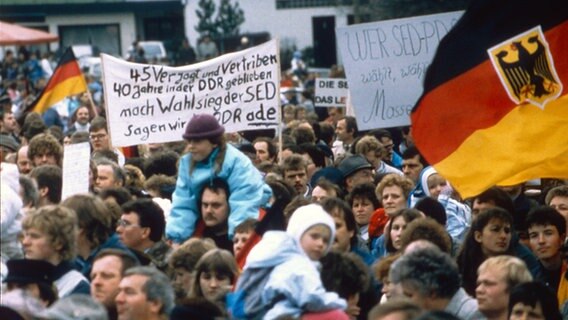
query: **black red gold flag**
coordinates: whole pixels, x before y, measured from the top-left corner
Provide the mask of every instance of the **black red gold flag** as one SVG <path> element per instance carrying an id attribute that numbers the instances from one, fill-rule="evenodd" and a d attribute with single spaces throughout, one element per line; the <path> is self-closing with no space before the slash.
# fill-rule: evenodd
<path id="1" fill-rule="evenodd" d="M 494 185 L 512 185 L 536 178 L 568 178 L 568 13 L 565 0 L 474 0 L 461 19 L 442 41 L 425 77 L 424 92 L 411 114 L 412 132 L 417 147 L 428 161 L 465 197 L 474 196 Z"/>
<path id="2" fill-rule="evenodd" d="M 28 111 L 32 111 L 40 113 L 44 112 L 52 106 L 67 97 L 85 92 L 88 88 L 85 80 L 72 50 L 71 48 L 68 48 L 61 58 L 53 74 L 49 80 L 46 86 L 38 97 L 27 109 Z"/>

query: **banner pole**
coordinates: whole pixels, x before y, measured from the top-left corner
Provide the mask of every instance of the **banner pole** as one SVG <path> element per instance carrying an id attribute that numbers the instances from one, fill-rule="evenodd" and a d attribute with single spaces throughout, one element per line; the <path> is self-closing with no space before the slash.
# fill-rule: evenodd
<path id="1" fill-rule="evenodd" d="M 282 135 L 283 119 L 282 112 L 280 86 L 281 88 L 281 70 L 282 62 L 280 61 L 281 57 L 280 52 L 280 41 L 279 37 L 276 37 L 276 44 L 277 56 L 279 60 L 280 65 L 278 69 L 278 87 L 277 91 L 278 97 L 278 106 L 277 110 L 278 114 L 278 119 L 279 119 L 277 128 L 278 140 L 278 163 L 280 163 L 280 157 L 282 153 L 283 149 L 283 139 Z"/>

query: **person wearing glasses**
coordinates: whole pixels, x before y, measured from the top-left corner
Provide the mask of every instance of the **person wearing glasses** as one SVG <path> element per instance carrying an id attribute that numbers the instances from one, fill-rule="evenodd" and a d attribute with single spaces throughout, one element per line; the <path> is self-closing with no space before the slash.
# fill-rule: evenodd
<path id="1" fill-rule="evenodd" d="M 111 147 L 110 138 L 107 129 L 107 122 L 105 118 L 101 117 L 96 117 L 91 123 L 89 130 L 89 137 L 91 145 L 92 152 L 107 150 L 112 150 L 117 155 L 118 159 L 118 164 L 122 167 L 125 163 L 125 156 L 117 149 Z"/>
<path id="2" fill-rule="evenodd" d="M 376 129 L 371 131 L 367 134 L 373 136 L 382 144 L 386 151 L 383 155 L 382 160 L 388 164 L 398 169 L 402 169 L 402 159 L 398 152 L 391 133 L 385 129 Z"/>
<path id="3" fill-rule="evenodd" d="M 151 260 L 151 263 L 159 269 L 163 271 L 167 268 L 167 261 L 173 249 L 163 241 L 163 237 L 166 223 L 163 211 L 157 203 L 150 199 L 136 199 L 128 202 L 122 205 L 123 214 L 117 224 L 116 232 L 121 242 L 138 255 L 144 255 Z"/>

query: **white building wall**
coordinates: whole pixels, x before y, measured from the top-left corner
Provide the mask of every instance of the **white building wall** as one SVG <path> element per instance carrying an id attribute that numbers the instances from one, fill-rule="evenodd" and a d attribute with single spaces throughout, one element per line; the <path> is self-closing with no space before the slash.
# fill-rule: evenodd
<path id="1" fill-rule="evenodd" d="M 46 17 L 46 23 L 49 27 L 49 32 L 57 34 L 59 26 L 88 25 L 93 24 L 101 25 L 99 24 L 119 24 L 121 48 L 123 55 L 127 52 L 128 48 L 136 38 L 135 16 L 131 13 L 121 13 L 119 14 L 98 14 L 72 15 L 50 16 Z M 58 43 L 54 42 L 50 48 L 53 51 L 58 48 Z"/>
<path id="2" fill-rule="evenodd" d="M 352 13 L 351 7 L 324 7 L 289 9 L 276 9 L 276 0 L 240 0 L 239 5 L 243 9 L 245 16 L 245 22 L 241 25 L 240 30 L 242 33 L 253 32 L 269 32 L 272 38 L 280 37 L 281 48 L 287 48 L 295 45 L 297 49 L 313 46 L 313 38 L 312 17 L 335 16 L 335 27 L 347 26 L 347 16 Z M 198 7 L 198 0 L 192 0 L 185 6 L 186 34 L 194 46 L 200 35 L 194 30 L 199 20 L 195 12 Z M 338 63 L 341 63 L 340 54 L 336 47 Z M 216 0 L 217 5 L 221 0 Z"/>

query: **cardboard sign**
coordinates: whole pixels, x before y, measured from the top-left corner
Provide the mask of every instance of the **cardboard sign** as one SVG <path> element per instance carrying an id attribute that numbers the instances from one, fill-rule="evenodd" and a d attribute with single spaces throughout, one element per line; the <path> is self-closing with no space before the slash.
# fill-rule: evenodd
<path id="1" fill-rule="evenodd" d="M 259 129 L 276 128 L 279 122 L 279 70 L 278 41 L 272 40 L 261 45 L 196 64 L 177 68 L 164 66 L 131 63 L 102 53 L 103 78 L 107 110 L 107 119 L 113 147 L 152 143 L 159 143 L 182 140 L 182 135 L 193 114 L 213 114 L 228 132 Z"/>
<path id="2" fill-rule="evenodd" d="M 426 70 L 432 59 L 439 43 L 462 15 L 463 11 L 353 25 L 335 29 L 343 61 L 359 129 L 364 130 L 410 125 L 409 114 L 423 91 L 422 83 Z"/>
<path id="3" fill-rule="evenodd" d="M 90 159 L 90 155 L 91 151 L 89 142 L 85 142 L 83 143 L 64 145 L 64 152 L 62 172 L 62 200 L 76 194 L 83 194 L 89 192 L 89 181 Z"/>

